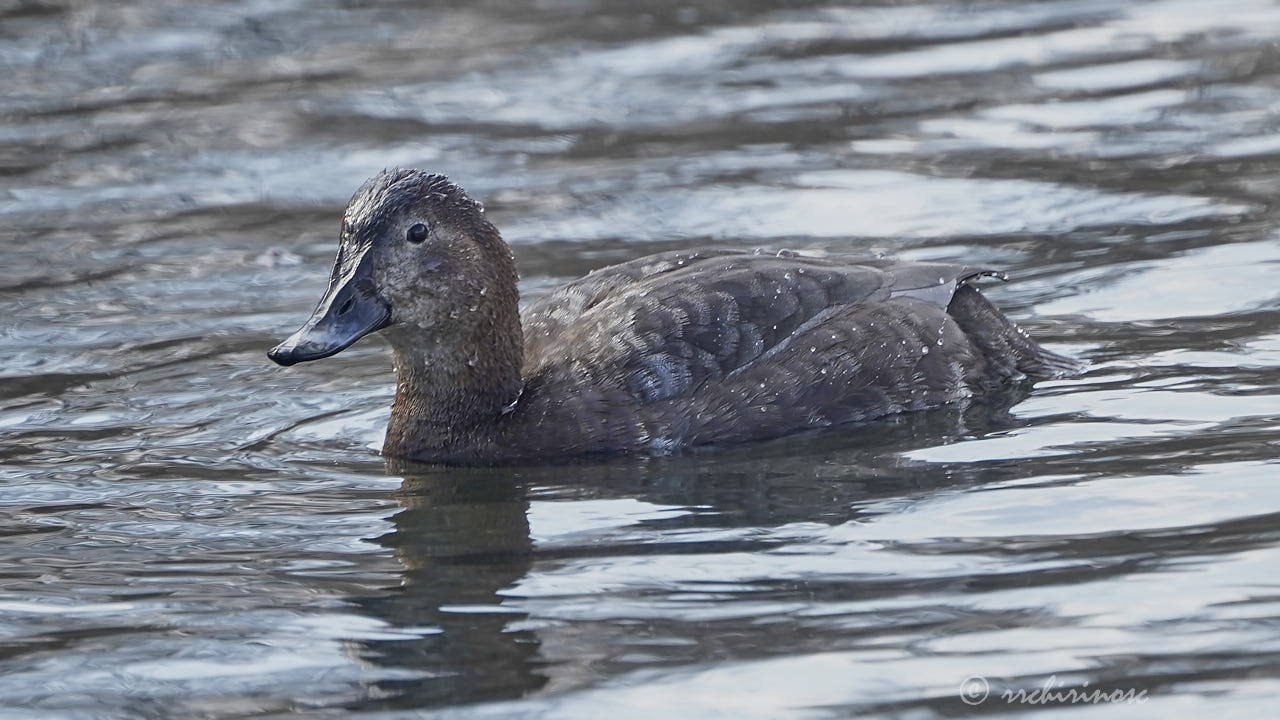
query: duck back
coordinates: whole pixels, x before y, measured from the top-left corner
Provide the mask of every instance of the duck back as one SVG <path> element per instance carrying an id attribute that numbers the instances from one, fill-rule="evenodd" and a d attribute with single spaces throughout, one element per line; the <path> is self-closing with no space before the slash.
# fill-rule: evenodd
<path id="1" fill-rule="evenodd" d="M 940 405 L 986 394 L 1006 383 L 1049 376 L 1072 370 L 1074 362 L 1040 348 L 967 283 L 990 270 L 958 264 L 896 262 L 890 259 L 849 256 L 811 257 L 710 251 L 665 253 L 602 269 L 546 295 L 523 312 L 527 421 L 543 425 L 543 436 L 564 434 L 564 445 L 578 438 L 586 451 L 661 450 L 682 446 L 751 440 Z"/>

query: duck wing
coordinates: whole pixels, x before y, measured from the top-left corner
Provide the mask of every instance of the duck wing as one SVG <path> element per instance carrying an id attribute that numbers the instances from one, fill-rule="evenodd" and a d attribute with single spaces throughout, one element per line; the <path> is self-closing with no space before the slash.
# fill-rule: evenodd
<path id="1" fill-rule="evenodd" d="M 640 407 L 693 396 L 703 387 L 731 388 L 782 362 L 781 354 L 830 324 L 863 334 L 825 333 L 856 345 L 883 332 L 899 335 L 911 317 L 935 330 L 943 324 L 947 308 L 964 281 L 991 271 L 971 266 L 940 263 L 903 263 L 887 259 L 850 256 L 815 257 L 758 255 L 731 251 L 665 253 L 606 268 L 550 293 L 528 308 L 523 317 L 526 345 L 525 378 L 543 392 L 579 388 L 624 392 Z M 790 367 L 779 370 L 796 382 Z M 893 307 L 870 312 L 886 302 Z"/>
<path id="2" fill-rule="evenodd" d="M 707 250 L 703 251 L 674 251 L 647 256 L 623 263 L 598 269 L 579 279 L 558 287 L 531 304 L 523 311 L 521 319 L 524 335 L 526 357 L 542 358 L 544 345 L 559 343 L 559 334 L 573 324 L 587 311 L 622 296 L 637 285 L 657 276 L 679 270 L 708 258 L 743 254 L 739 251 L 725 250 Z"/>

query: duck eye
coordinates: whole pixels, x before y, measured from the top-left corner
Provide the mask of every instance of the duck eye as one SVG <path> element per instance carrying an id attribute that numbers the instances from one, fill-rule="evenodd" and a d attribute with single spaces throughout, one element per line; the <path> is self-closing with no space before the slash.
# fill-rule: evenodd
<path id="1" fill-rule="evenodd" d="M 410 242 L 416 244 L 422 243 L 428 237 L 428 229 L 426 225 L 422 223 L 416 223 L 407 229 L 406 239 Z"/>

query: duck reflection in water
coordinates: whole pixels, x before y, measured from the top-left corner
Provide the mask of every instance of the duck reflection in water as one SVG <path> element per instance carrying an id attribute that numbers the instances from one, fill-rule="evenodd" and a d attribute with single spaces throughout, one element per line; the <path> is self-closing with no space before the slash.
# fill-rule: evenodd
<path id="1" fill-rule="evenodd" d="M 425 634 L 401 640 L 361 641 L 358 653 L 362 660 L 381 666 L 404 670 L 421 677 L 377 682 L 377 692 L 387 707 L 415 708 L 518 697 L 543 686 L 547 679 L 539 673 L 539 643 L 535 632 L 513 628 L 527 616 L 503 606 L 505 594 L 532 569 L 533 556 L 524 486 L 505 473 L 472 471 L 444 472 L 389 459 L 387 472 L 404 477 L 397 497 L 404 509 L 394 516 L 395 530 L 376 539 L 377 543 L 393 550 L 405 569 L 401 587 L 382 596 L 353 599 L 365 612 L 398 628 L 426 628 Z"/>
<path id="2" fill-rule="evenodd" d="M 365 614 L 407 631 L 404 639 L 359 641 L 350 647 L 355 656 L 405 679 L 381 679 L 359 707 L 418 708 L 512 699 L 545 692 L 583 688 L 635 668 L 626 658 L 629 654 L 658 654 L 673 662 L 698 662 L 719 651 L 746 658 L 767 656 L 781 646 L 750 618 L 707 621 L 682 617 L 678 611 L 643 618 L 629 617 L 623 596 L 615 617 L 563 619 L 564 604 L 574 597 L 527 596 L 527 581 L 581 562 L 602 564 L 679 554 L 762 553 L 779 547 L 778 539 L 718 536 L 724 527 L 774 527 L 815 522 L 831 525 L 870 520 L 876 502 L 946 486 L 976 485 L 1019 473 L 1016 461 L 1001 466 L 961 464 L 945 475 L 929 464 L 894 461 L 879 450 L 884 445 L 908 446 L 913 438 L 949 439 L 997 431 L 1027 423 L 1011 417 L 1006 410 L 1026 394 L 1024 389 L 1009 392 L 996 403 L 934 409 L 839 432 L 814 433 L 746 447 L 665 458 L 601 460 L 566 464 L 491 468 L 451 468 L 387 459 L 387 473 L 404 479 L 396 497 L 404 508 L 393 517 L 394 530 L 374 540 L 394 552 L 404 569 L 401 585 L 376 596 L 350 598 Z M 568 539 L 551 530 L 552 543 L 535 543 L 530 515 L 536 501 L 550 517 L 569 510 L 574 503 L 619 501 L 682 510 L 665 519 L 645 519 L 618 538 L 594 528 Z M 825 582 L 801 591 L 856 599 L 914 591 L 878 575 L 860 583 L 856 567 L 843 582 Z M 689 533 L 710 529 L 718 539 L 699 541 Z M 675 600 L 649 589 L 642 589 L 654 602 Z M 664 644 L 665 638 L 699 638 L 698 643 Z"/>

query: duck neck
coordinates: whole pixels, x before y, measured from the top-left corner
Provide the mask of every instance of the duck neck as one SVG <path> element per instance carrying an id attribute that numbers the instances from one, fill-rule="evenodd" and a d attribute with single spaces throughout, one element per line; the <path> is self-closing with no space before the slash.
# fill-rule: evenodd
<path id="1" fill-rule="evenodd" d="M 521 374 L 523 344 L 513 266 L 508 287 L 493 288 L 478 298 L 474 310 L 463 308 L 454 322 L 445 327 L 394 326 L 386 332 L 394 351 L 397 388 L 384 446 L 385 455 L 425 460 L 448 459 L 487 439 L 490 431 L 520 395 L 524 384 Z"/>

